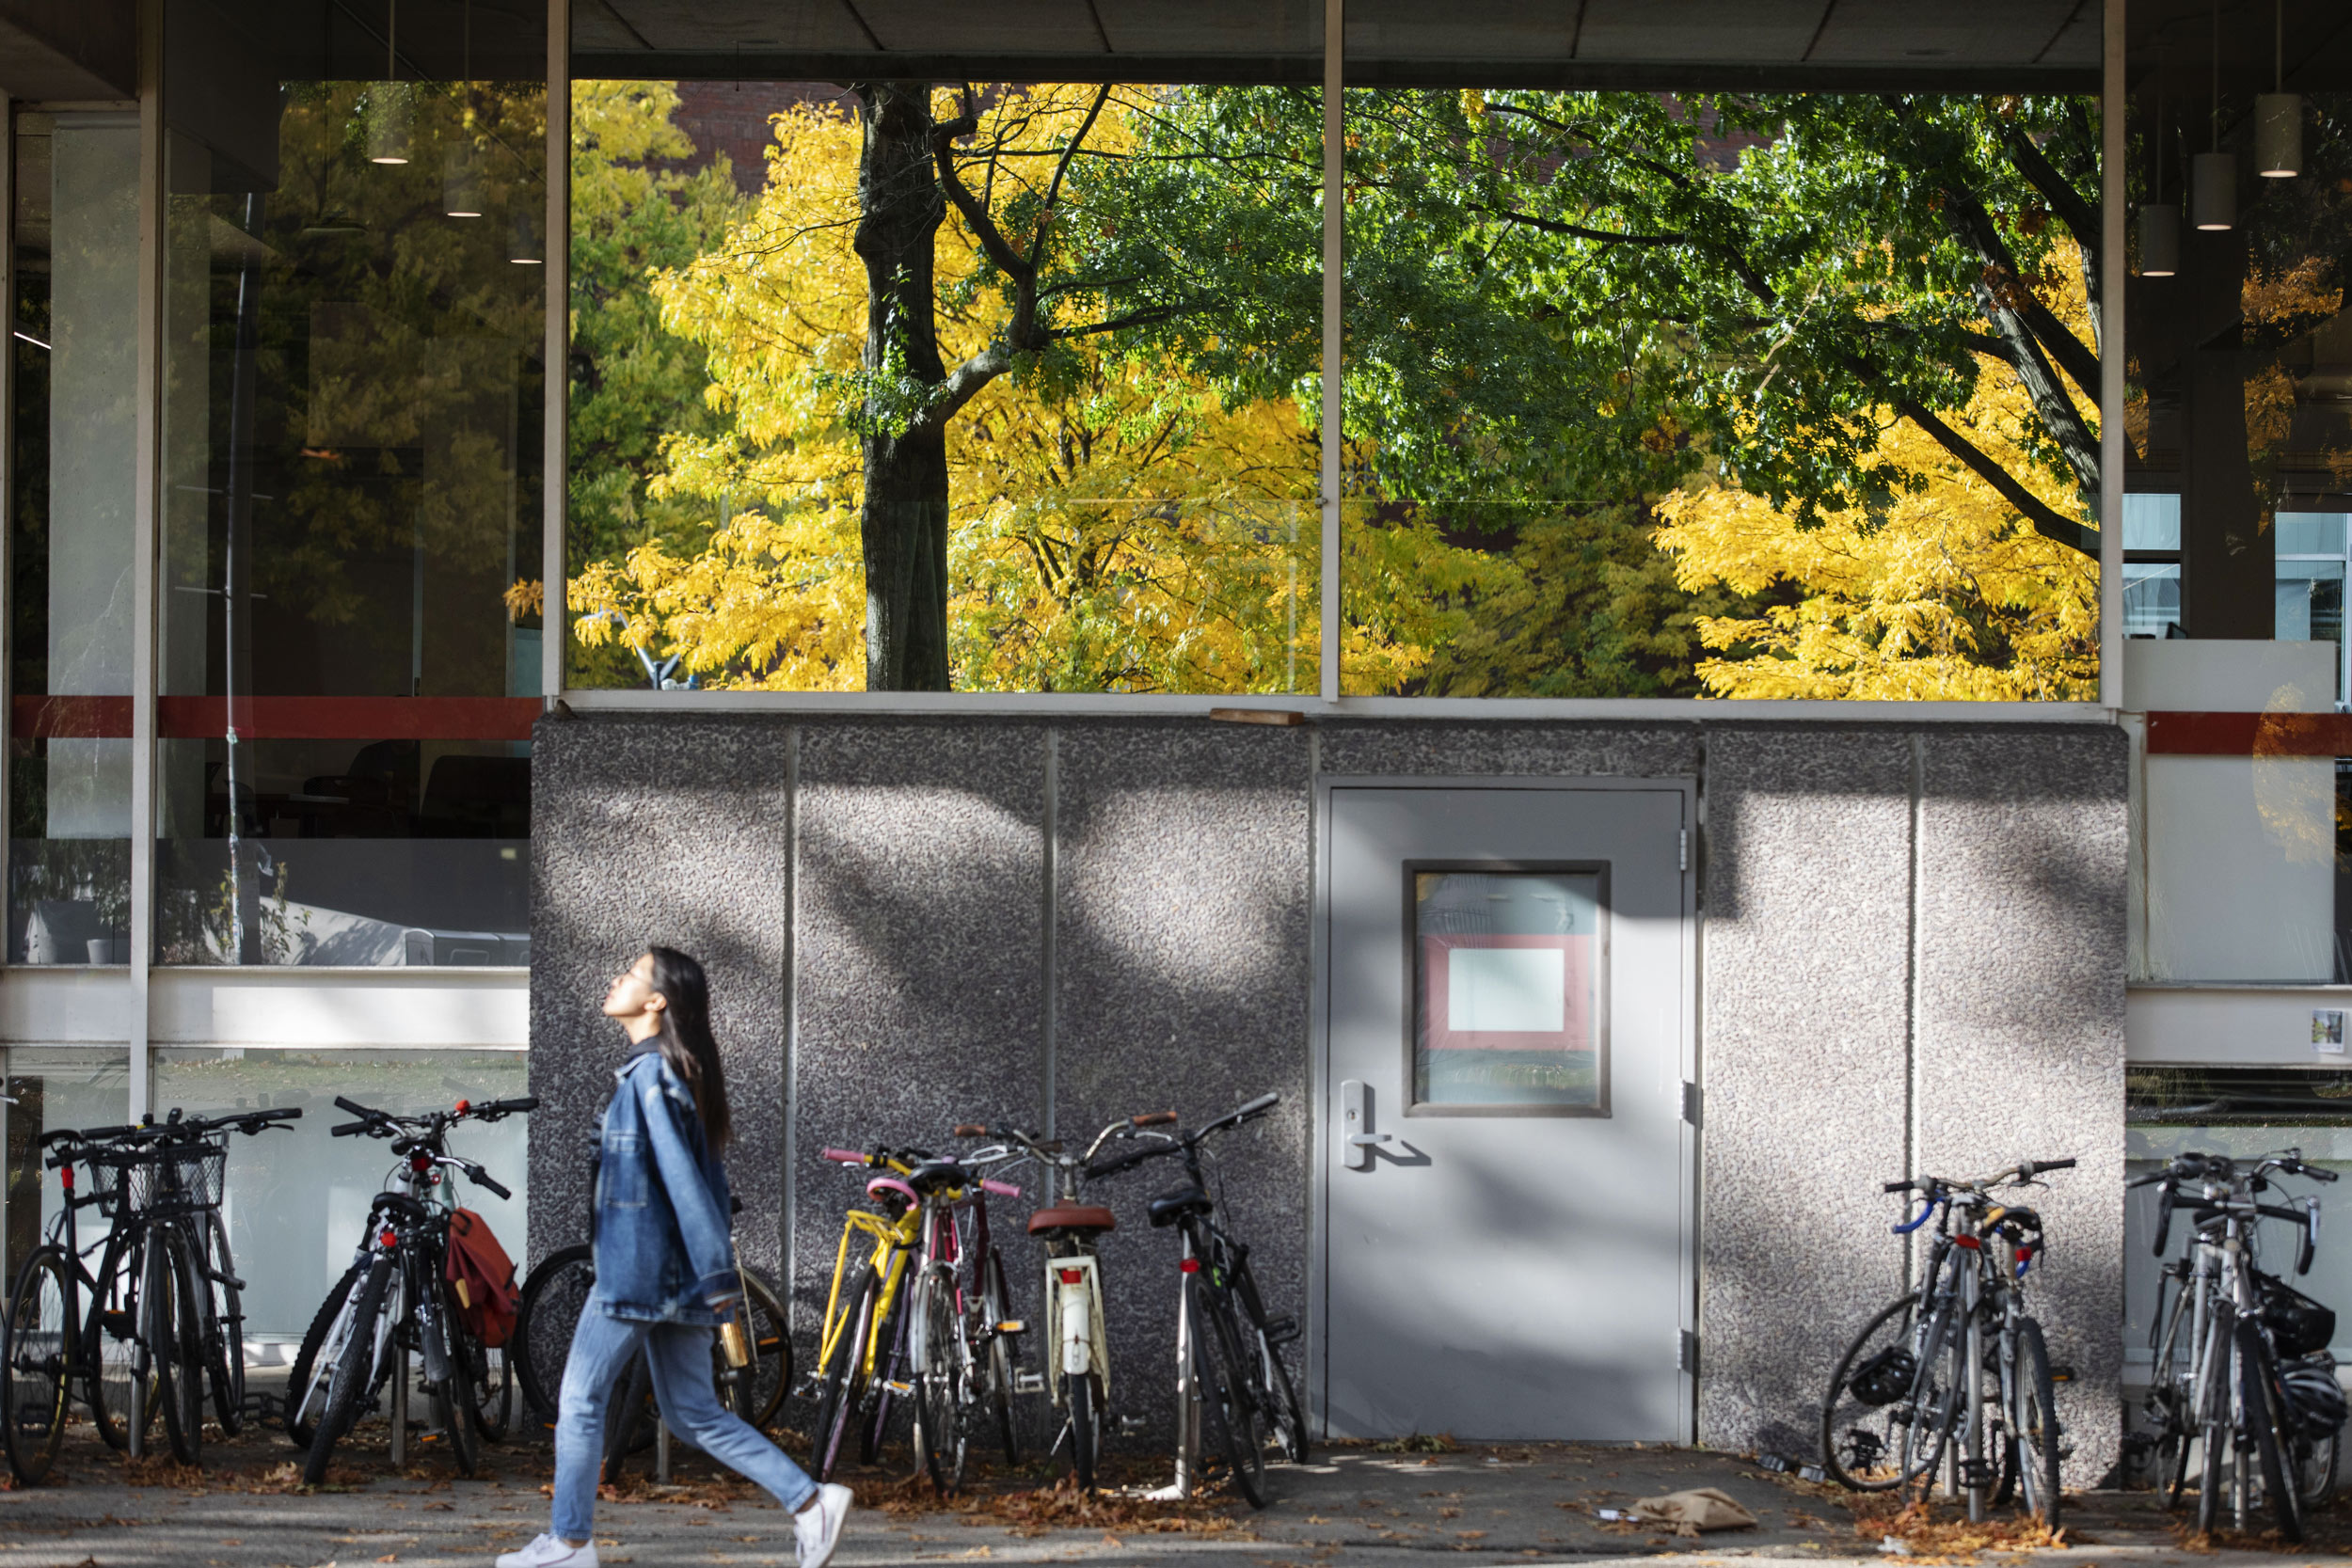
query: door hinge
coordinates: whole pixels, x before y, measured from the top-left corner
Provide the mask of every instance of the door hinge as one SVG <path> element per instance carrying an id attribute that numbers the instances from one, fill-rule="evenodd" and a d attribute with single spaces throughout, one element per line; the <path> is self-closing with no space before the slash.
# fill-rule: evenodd
<path id="1" fill-rule="evenodd" d="M 1677 1331 L 1677 1370 L 1695 1376 L 1699 1370 L 1699 1338 L 1692 1330 L 1683 1329 Z"/>
<path id="2" fill-rule="evenodd" d="M 1681 1118 L 1694 1128 L 1701 1126 L 1703 1092 L 1700 1085 L 1694 1082 L 1686 1080 L 1681 1083 Z"/>
<path id="3" fill-rule="evenodd" d="M 1689 830 L 1685 828 L 1678 831 L 1677 869 L 1686 873 L 1689 869 Z"/>

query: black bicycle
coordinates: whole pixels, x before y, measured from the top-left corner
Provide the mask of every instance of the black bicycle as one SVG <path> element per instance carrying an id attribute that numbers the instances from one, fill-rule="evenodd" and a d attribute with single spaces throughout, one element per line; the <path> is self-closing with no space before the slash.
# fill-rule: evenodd
<path id="1" fill-rule="evenodd" d="M 1254 1508 L 1265 1506 L 1264 1462 L 1268 1440 L 1292 1463 L 1304 1463 L 1308 1454 L 1306 1418 L 1280 1351 L 1301 1332 L 1295 1319 L 1269 1317 L 1249 1264 L 1250 1249 L 1213 1218 L 1217 1205 L 1206 1140 L 1262 1117 L 1279 1102 L 1279 1095 L 1268 1093 L 1191 1132 L 1159 1132 L 1147 1126 L 1132 1126 L 1117 1137 L 1140 1142 L 1099 1155 L 1087 1168 L 1090 1180 L 1114 1175 L 1165 1155 L 1181 1159 L 1187 1180 L 1150 1201 L 1147 1212 L 1154 1227 L 1174 1227 L 1180 1235 L 1184 1307 L 1202 1416 L 1203 1434 L 1226 1462 L 1236 1488 Z"/>
<path id="2" fill-rule="evenodd" d="M 477 1164 L 447 1149 L 451 1129 L 468 1120 L 489 1122 L 535 1108 L 537 1100 L 527 1097 L 475 1105 L 462 1101 L 453 1110 L 421 1117 L 398 1117 L 339 1098 L 333 1102 L 357 1119 L 331 1129 L 332 1135 L 389 1138 L 399 1163 L 373 1204 L 359 1257 L 324 1302 L 307 1336 L 288 1386 L 287 1428 L 295 1444 L 307 1448 L 305 1477 L 313 1485 L 325 1479 L 333 1449 L 374 1404 L 412 1352 L 421 1357 L 434 1423 L 462 1474 L 472 1475 L 479 1462 L 479 1440 L 504 1434 L 513 1388 L 507 1356 L 487 1348 L 469 1325 L 448 1275 L 449 1227 L 454 1209 L 453 1172 L 505 1200 L 513 1194 Z"/>

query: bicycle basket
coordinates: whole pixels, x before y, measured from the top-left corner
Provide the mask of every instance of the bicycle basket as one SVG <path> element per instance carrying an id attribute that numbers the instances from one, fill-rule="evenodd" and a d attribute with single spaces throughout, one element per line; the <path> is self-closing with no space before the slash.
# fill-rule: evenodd
<path id="1" fill-rule="evenodd" d="M 2338 1380 L 2332 1356 L 2323 1353 L 2280 1363 L 2280 1384 L 2292 1420 L 2306 1435 L 2320 1436 L 2336 1431 L 2344 1424 L 2348 1414 L 2346 1397 Z"/>
<path id="2" fill-rule="evenodd" d="M 150 1151 L 109 1149 L 91 1152 L 87 1157 L 92 1191 L 96 1195 L 101 1213 L 110 1218 L 143 1211 L 151 1204 L 156 1160 Z"/>
<path id="3" fill-rule="evenodd" d="M 2253 1277 L 2259 1300 L 2261 1319 L 2269 1329 L 2278 1352 L 2282 1357 L 2303 1355 L 2328 1348 L 2334 1338 L 2336 1317 L 2333 1310 L 2300 1292 L 2275 1276 L 2255 1270 Z"/>
<path id="4" fill-rule="evenodd" d="M 166 1153 L 170 1164 L 171 1185 L 177 1189 L 173 1196 L 179 1205 L 201 1209 L 218 1208 L 225 1189 L 226 1147 L 220 1144 L 198 1143 L 170 1148 Z"/>
<path id="5" fill-rule="evenodd" d="M 1855 1399 L 1863 1404 L 1875 1407 L 1886 1405 L 1905 1397 L 1910 1392 L 1915 1378 L 1918 1364 L 1907 1347 L 1891 1346 L 1869 1357 L 1850 1378 L 1847 1386 Z"/>

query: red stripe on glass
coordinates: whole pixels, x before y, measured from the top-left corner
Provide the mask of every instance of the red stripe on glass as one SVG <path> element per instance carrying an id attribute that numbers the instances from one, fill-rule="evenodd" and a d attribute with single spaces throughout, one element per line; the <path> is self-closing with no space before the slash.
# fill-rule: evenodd
<path id="1" fill-rule="evenodd" d="M 240 739 L 422 739 L 528 740 L 542 705 L 537 698 L 258 696 L 235 699 L 233 716 Z M 11 705 L 11 735 L 20 739 L 61 737 L 128 738 L 132 732 L 132 699 L 127 696 L 17 696 Z M 158 699 L 158 735 L 165 738 L 213 738 L 225 735 L 230 716 L 229 700 L 216 696 L 166 696 Z"/>

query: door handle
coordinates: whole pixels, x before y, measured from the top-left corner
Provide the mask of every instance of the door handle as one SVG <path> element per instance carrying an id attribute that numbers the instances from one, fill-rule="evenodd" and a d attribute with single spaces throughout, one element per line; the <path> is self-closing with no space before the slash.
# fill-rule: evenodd
<path id="1" fill-rule="evenodd" d="M 1344 1149 L 1343 1164 L 1350 1169 L 1370 1169 L 1375 1163 L 1374 1147 L 1393 1142 L 1392 1134 L 1371 1132 L 1371 1095 L 1368 1085 L 1361 1081 L 1348 1080 L 1341 1085 L 1343 1120 L 1342 1138 Z"/>

